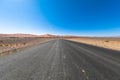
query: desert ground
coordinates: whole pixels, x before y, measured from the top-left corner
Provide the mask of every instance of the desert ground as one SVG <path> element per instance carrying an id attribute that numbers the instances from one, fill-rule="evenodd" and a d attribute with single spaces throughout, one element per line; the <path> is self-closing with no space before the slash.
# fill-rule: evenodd
<path id="1" fill-rule="evenodd" d="M 70 36 L 58 36 L 49 34 L 39 35 L 23 34 L 1 34 L 0 37 L 0 55 L 2 55 L 15 52 L 19 50 L 24 49 L 28 47 L 32 47 L 31 46 L 46 42 L 52 40 L 57 39 L 55 38 L 60 39 L 64 39 L 78 42 L 92 45 L 106 48 L 116 50 L 120 50 L 120 38 L 112 37 L 86 37 Z"/>
<path id="2" fill-rule="evenodd" d="M 92 45 L 106 48 L 116 50 L 120 50 L 120 38 L 112 37 L 79 37 L 77 38 L 67 38 L 67 40 L 77 41 L 78 42 Z"/>
<path id="3" fill-rule="evenodd" d="M 19 50 L 24 49 L 28 47 L 29 47 L 42 43 L 46 42 L 52 39 L 48 38 L 44 38 L 36 37 L 0 37 L 0 55 L 5 55 L 6 54 L 15 52 Z"/>
<path id="4" fill-rule="evenodd" d="M 120 51 L 116 51 L 116 50 L 120 50 L 120 39 L 118 38 L 113 38 L 93 37 L 86 37 L 66 36 L 57 36 L 46 34 L 48 35 L 37 36 L 31 35 L 33 36 L 27 35 L 23 35 L 17 36 L 19 35 L 11 36 L 7 35 L 0 37 L 0 80 L 120 80 Z M 110 48 L 108 49 L 105 48 Z"/>

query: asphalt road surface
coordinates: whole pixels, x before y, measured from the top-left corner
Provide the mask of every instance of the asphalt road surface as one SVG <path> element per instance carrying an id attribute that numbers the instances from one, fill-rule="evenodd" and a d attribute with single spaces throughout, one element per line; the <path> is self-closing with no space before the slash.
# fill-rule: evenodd
<path id="1" fill-rule="evenodd" d="M 120 80 L 120 52 L 97 47 L 84 44 L 70 41 L 64 40 L 55 40 L 33 47 L 30 48 L 16 53 L 0 57 L 0 80 Z"/>

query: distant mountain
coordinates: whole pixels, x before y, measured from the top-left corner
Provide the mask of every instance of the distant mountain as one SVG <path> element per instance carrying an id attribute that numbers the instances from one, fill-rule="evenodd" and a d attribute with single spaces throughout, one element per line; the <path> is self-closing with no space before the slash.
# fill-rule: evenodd
<path id="1" fill-rule="evenodd" d="M 57 35 L 47 34 L 43 34 L 43 35 L 38 36 L 40 37 L 57 37 Z"/>
<path id="2" fill-rule="evenodd" d="M 48 34 L 39 35 L 27 34 L 0 34 L 0 37 L 42 37 L 47 38 L 60 37 L 64 37 L 68 38 L 71 37 L 69 38 L 74 37 L 72 38 L 76 37 L 80 37 L 78 36 L 66 35 L 60 36 L 62 35 L 58 35 Z"/>
<path id="3" fill-rule="evenodd" d="M 0 34 L 0 37 L 37 37 L 37 35 L 27 34 Z"/>
<path id="4" fill-rule="evenodd" d="M 40 37 L 80 37 L 78 36 L 66 35 L 61 35 L 63 36 L 59 35 L 55 35 L 49 34 L 43 34 L 45 35 L 40 35 Z"/>

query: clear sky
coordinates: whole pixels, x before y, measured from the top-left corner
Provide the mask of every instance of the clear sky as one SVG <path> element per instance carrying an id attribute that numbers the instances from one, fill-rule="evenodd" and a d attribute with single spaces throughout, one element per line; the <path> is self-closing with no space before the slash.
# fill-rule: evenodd
<path id="1" fill-rule="evenodd" d="M 69 35 L 67 34 L 74 35 L 101 36 L 120 36 L 120 0 L 0 0 L 0 33 L 21 33 L 40 34 L 48 33 L 51 34 L 62 34 Z"/>

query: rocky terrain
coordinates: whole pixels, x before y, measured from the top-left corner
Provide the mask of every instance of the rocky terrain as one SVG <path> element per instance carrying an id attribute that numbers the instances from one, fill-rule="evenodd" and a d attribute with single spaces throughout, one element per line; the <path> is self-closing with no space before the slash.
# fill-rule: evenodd
<path id="1" fill-rule="evenodd" d="M 19 50 L 24 49 L 28 47 L 32 47 L 31 46 L 46 42 L 46 41 L 53 40 L 50 38 L 43 38 L 32 35 L 26 35 L 28 34 L 24 35 L 23 34 L 21 35 L 17 35 L 19 34 L 15 35 L 11 34 L 13 35 L 0 35 L 0 55 L 2 55 L 10 53 L 15 52 Z"/>

